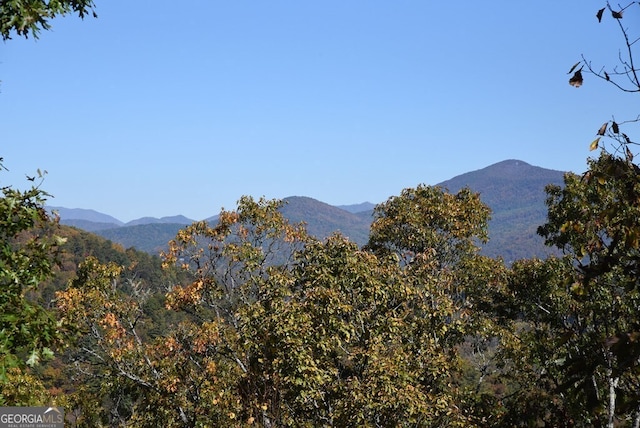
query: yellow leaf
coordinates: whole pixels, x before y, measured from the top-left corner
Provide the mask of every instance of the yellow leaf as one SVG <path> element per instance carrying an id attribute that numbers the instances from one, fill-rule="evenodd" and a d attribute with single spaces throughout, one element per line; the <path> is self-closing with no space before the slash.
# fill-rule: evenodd
<path id="1" fill-rule="evenodd" d="M 590 150 L 592 151 L 597 149 L 599 143 L 600 137 L 597 137 L 590 145 Z"/>

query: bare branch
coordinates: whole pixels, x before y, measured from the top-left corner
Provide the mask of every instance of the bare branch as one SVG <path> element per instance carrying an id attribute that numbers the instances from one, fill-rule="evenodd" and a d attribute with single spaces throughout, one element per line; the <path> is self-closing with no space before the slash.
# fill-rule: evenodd
<path id="1" fill-rule="evenodd" d="M 631 93 L 640 92 L 640 84 L 634 88 L 627 88 L 611 78 L 613 76 L 618 76 L 629 75 L 629 71 L 622 72 L 618 71 L 615 67 L 613 72 L 608 73 L 604 71 L 604 67 L 599 71 L 594 70 L 590 61 L 588 61 L 582 54 L 582 58 L 585 65 L 585 71 L 599 78 L 608 82 L 613 85 L 621 91 Z"/>
<path id="2" fill-rule="evenodd" d="M 633 1 L 624 6 L 618 5 L 619 10 L 614 10 L 607 0 L 606 7 L 615 19 L 623 36 L 625 45 L 624 52 L 619 50 L 618 59 L 623 68 L 620 72 L 617 67 L 614 67 L 612 72 L 608 72 L 602 67 L 599 71 L 595 70 L 591 63 L 582 54 L 582 59 L 585 67 L 585 71 L 610 83 L 623 92 L 632 93 L 640 92 L 640 71 L 637 67 L 634 60 L 633 49 L 634 44 L 640 39 L 639 37 L 631 41 L 628 29 L 624 27 L 623 22 L 622 13 L 634 4 L 640 4 L 640 2 Z M 621 83 L 611 77 L 620 77 L 625 76 L 629 81 L 630 86 Z M 601 9 L 597 14 L 599 22 L 602 18 Z"/>

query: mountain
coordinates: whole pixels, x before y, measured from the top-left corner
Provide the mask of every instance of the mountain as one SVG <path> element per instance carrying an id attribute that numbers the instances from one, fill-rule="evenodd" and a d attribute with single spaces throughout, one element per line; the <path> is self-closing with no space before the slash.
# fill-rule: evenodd
<path id="1" fill-rule="evenodd" d="M 193 220 L 181 215 L 166 217 L 159 218 L 149 217 L 145 217 L 135 220 L 129 222 L 124 226 L 133 226 L 151 224 L 175 224 L 188 225 L 194 222 Z"/>
<path id="2" fill-rule="evenodd" d="M 519 160 L 505 160 L 482 169 L 457 176 L 438 185 L 454 193 L 466 186 L 479 193 L 482 201 L 492 209 L 492 217 L 489 224 L 490 242 L 483 247 L 484 254 L 494 257 L 501 256 L 508 262 L 521 258 L 538 257 L 542 258 L 554 253 L 554 249 L 545 246 L 543 238 L 537 235 L 537 227 L 546 222 L 546 197 L 545 188 L 548 184 L 563 185 L 564 172 L 537 167 Z"/>
<path id="3" fill-rule="evenodd" d="M 282 213 L 291 223 L 306 222 L 308 233 L 319 238 L 324 238 L 329 236 L 335 232 L 339 232 L 354 242 L 363 245 L 367 242 L 369 230 L 370 222 L 351 212 L 316 200 L 308 197 L 295 196 L 284 198 L 285 205 L 280 209 Z"/>
<path id="4" fill-rule="evenodd" d="M 159 218 L 145 217 L 125 223 L 111 216 L 88 209 L 71 209 L 60 207 L 48 207 L 49 211 L 56 211 L 60 217 L 60 224 L 67 226 L 72 226 L 85 231 L 90 232 L 119 244 L 125 248 L 134 247 L 138 250 L 153 254 L 156 254 L 167 248 L 167 243 L 174 238 L 178 230 L 189 224 L 193 223 L 193 220 L 181 215 Z"/>
<path id="5" fill-rule="evenodd" d="M 55 212 L 60 216 L 62 224 L 67 224 L 68 221 L 77 220 L 84 222 L 83 224 L 88 225 L 88 222 L 96 223 L 104 225 L 114 225 L 111 227 L 118 227 L 124 225 L 124 223 L 113 217 L 96 211 L 91 209 L 69 208 L 50 206 L 46 208 L 51 212 Z M 77 227 L 81 228 L 83 227 L 77 226 Z"/>
<path id="6" fill-rule="evenodd" d="M 545 188 L 548 184 L 562 185 L 564 172 L 537 167 L 519 160 L 505 160 L 482 169 L 466 173 L 436 185 L 455 193 L 465 186 L 480 194 L 481 199 L 493 210 L 489 227 L 490 242 L 481 248 L 484 254 L 494 257 L 499 256 L 509 263 L 519 258 L 546 257 L 555 251 L 545 246 L 542 238 L 536 234 L 537 227 L 546 221 Z M 122 245 L 153 253 L 165 248 L 169 240 L 174 238 L 177 231 L 193 221 L 183 216 L 165 217 L 161 218 L 145 217 L 125 224 L 114 218 L 91 210 L 57 208 L 62 222 L 97 234 Z M 292 196 L 284 199 L 283 214 L 292 222 L 304 221 L 310 234 L 322 239 L 338 231 L 360 245 L 366 244 L 375 205 L 369 202 L 359 204 L 335 206 L 304 196 Z M 214 223 L 217 219 L 217 215 L 206 220 Z"/>
<path id="7" fill-rule="evenodd" d="M 368 212 L 372 210 L 377 205 L 369 202 L 362 202 L 364 203 L 349 205 L 342 205 L 336 206 L 336 207 L 348 212 L 356 214 L 364 212 Z"/>
<path id="8" fill-rule="evenodd" d="M 544 189 L 547 184 L 553 184 L 562 185 L 565 172 L 547 169 L 531 165 L 519 160 L 506 160 L 475 171 L 469 172 L 440 183 L 438 185 L 452 192 L 456 192 L 466 185 L 473 190 L 480 193 L 483 201 L 495 211 L 508 211 L 517 206 L 524 208 L 537 208 L 546 211 L 544 204 L 546 197 Z"/>

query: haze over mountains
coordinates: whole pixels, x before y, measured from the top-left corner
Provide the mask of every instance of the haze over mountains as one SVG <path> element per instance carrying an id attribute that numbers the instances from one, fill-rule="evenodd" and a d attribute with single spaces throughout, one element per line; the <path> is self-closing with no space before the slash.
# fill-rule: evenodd
<path id="1" fill-rule="evenodd" d="M 545 190 L 547 184 L 562 185 L 564 172 L 533 166 L 519 160 L 506 160 L 476 171 L 465 173 L 436 185 L 455 192 L 466 186 L 479 193 L 482 199 L 492 210 L 492 218 L 489 225 L 490 241 L 482 248 L 485 254 L 493 257 L 500 256 L 508 262 L 525 257 L 545 257 L 553 252 L 536 233 L 537 227 L 546 221 Z M 173 238 L 178 230 L 194 221 L 181 215 L 160 218 L 146 217 L 126 223 L 108 215 L 87 209 L 71 209 L 60 207 L 48 207 L 59 212 L 61 223 L 95 233 L 120 244 L 127 248 L 132 247 L 155 254 L 164 248 L 169 240 Z M 316 237 L 323 238 L 338 231 L 360 245 L 366 243 L 375 203 L 367 202 L 341 206 L 333 206 L 305 196 L 291 196 L 283 199 L 286 203 L 282 209 L 283 214 L 292 222 L 306 221 L 308 231 Z M 217 216 L 213 216 L 207 221 L 214 221 Z"/>

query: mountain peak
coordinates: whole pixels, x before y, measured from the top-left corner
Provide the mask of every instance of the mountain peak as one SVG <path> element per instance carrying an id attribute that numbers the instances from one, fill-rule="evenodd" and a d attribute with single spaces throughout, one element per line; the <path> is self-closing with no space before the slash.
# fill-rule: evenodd
<path id="1" fill-rule="evenodd" d="M 110 224 L 116 226 L 121 226 L 125 224 L 123 222 L 111 216 L 96 211 L 91 209 L 73 208 L 68 208 L 52 206 L 47 206 L 47 210 L 50 212 L 55 212 L 60 216 L 61 220 L 79 220 L 99 223 Z"/>
<path id="2" fill-rule="evenodd" d="M 530 167 L 532 166 L 528 163 L 520 160 L 514 159 L 509 159 L 507 160 L 501 161 L 487 167 L 487 168 L 496 167 L 505 167 L 509 168 L 522 167 Z"/>
<path id="3" fill-rule="evenodd" d="M 488 166 L 479 170 L 468 173 L 468 174 L 479 173 L 483 173 L 492 176 L 498 176 L 502 178 L 516 178 L 521 177 L 524 172 L 536 170 L 541 171 L 545 169 L 543 168 L 533 166 L 526 162 L 514 159 L 509 159 Z"/>
<path id="4" fill-rule="evenodd" d="M 510 159 L 499 162 L 478 170 L 465 173 L 438 184 L 450 191 L 456 192 L 461 188 L 474 182 L 474 190 L 482 192 L 488 187 L 494 187 L 499 182 L 509 181 L 513 186 L 513 190 L 517 191 L 517 183 L 522 182 L 539 181 L 547 184 L 551 183 L 558 184 L 562 183 L 563 172 L 531 165 L 523 161 L 514 159 Z"/>

